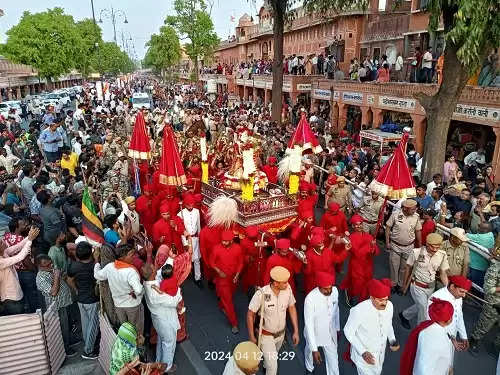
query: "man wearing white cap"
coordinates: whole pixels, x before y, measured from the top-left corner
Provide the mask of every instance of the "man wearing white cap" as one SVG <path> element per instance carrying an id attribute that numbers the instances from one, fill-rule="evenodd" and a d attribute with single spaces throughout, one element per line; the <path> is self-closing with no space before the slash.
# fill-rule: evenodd
<path id="1" fill-rule="evenodd" d="M 222 375 L 252 375 L 256 374 L 259 368 L 260 361 L 262 358 L 262 353 L 257 346 L 257 345 L 250 341 L 246 341 L 238 344 L 235 348 L 232 355 L 226 364 L 224 371 Z"/>
<path id="2" fill-rule="evenodd" d="M 264 366 L 266 369 L 266 375 L 276 375 L 278 366 L 277 361 L 278 357 L 278 353 L 282 345 L 285 336 L 286 316 L 286 311 L 288 311 L 293 328 L 293 334 L 292 339 L 295 346 L 299 343 L 298 322 L 297 313 L 295 305 L 295 299 L 288 283 L 290 272 L 285 268 L 281 266 L 276 266 L 271 269 L 270 273 L 271 283 L 256 291 L 249 305 L 247 316 L 247 324 L 250 341 L 257 344 L 255 328 L 255 317 L 258 311 L 262 318 L 258 319 L 259 328 L 258 330 L 260 338 L 259 343 L 263 354 Z"/>
<path id="3" fill-rule="evenodd" d="M 139 233 L 140 229 L 140 221 L 139 216 L 135 209 L 136 205 L 135 198 L 132 196 L 130 196 L 121 201 L 122 207 L 122 211 L 119 217 L 118 216 L 118 221 L 123 225 L 125 225 L 125 221 L 129 221 L 131 228 L 131 234 L 135 234 Z"/>
<path id="4" fill-rule="evenodd" d="M 335 278 L 331 273 L 323 272 L 317 272 L 316 277 L 316 283 L 318 286 L 307 295 L 304 302 L 304 334 L 306 342 L 305 349 L 305 366 L 308 373 L 314 372 L 314 364 L 320 364 L 322 360 L 318 347 L 322 346 L 326 364 L 327 375 L 339 375 L 337 344 L 337 335 L 340 330 L 340 325 L 338 299 L 338 292 L 335 286 Z"/>

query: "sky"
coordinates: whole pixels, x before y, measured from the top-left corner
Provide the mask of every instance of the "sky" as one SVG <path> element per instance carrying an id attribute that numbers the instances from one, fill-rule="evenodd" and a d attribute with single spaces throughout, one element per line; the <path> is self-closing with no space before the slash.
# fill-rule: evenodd
<path id="1" fill-rule="evenodd" d="M 126 25 L 123 18 L 117 17 L 116 28 L 118 45 L 122 46 L 122 30 L 125 39 L 131 38 L 138 58 L 142 58 L 145 53 L 145 44 L 153 33 L 157 33 L 167 15 L 174 15 L 173 0 L 94 0 L 94 5 L 96 20 L 99 20 L 100 10 L 113 8 L 121 10 L 126 14 L 128 22 Z M 63 7 L 66 13 L 72 15 L 76 21 L 92 17 L 91 0 L 0 0 L 0 7 L 4 12 L 4 16 L 0 18 L 0 43 L 6 40 L 5 32 L 18 23 L 24 11 L 28 10 L 32 13 L 43 11 L 49 8 L 58 7 Z M 213 0 L 214 4 L 211 15 L 216 32 L 221 39 L 227 39 L 229 34 L 234 34 L 234 29 L 240 16 L 247 13 L 257 19 L 256 15 L 264 0 Z M 103 31 L 103 39 L 107 41 L 113 41 L 113 27 L 110 19 L 103 17 L 103 23 L 99 25 Z M 235 22 L 231 22 L 231 16 L 235 16 Z"/>

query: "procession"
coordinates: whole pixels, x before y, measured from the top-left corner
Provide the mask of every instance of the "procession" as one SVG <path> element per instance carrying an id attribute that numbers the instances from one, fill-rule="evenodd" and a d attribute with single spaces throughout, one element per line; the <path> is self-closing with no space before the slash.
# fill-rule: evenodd
<path id="1" fill-rule="evenodd" d="M 432 127 L 441 125 L 424 104 L 378 114 L 376 104 L 404 106 L 413 99 L 386 100 L 384 89 L 397 93 L 400 87 L 447 87 L 449 75 L 434 63 L 431 51 L 420 55 L 418 65 L 398 58 L 360 56 L 345 66 L 343 53 L 299 55 L 284 47 L 283 62 L 269 59 L 233 61 L 231 49 L 246 41 L 243 31 L 266 22 L 268 14 L 276 15 L 278 5 L 267 1 L 258 9 L 259 24 L 244 15 L 227 43 L 215 37 L 215 44 L 206 48 L 215 60 L 188 56 L 184 65 L 181 52 L 167 68 L 158 68 L 158 60 L 171 58 L 164 46 L 181 29 L 183 0 L 174 2 L 175 12 L 146 45 L 144 61 L 138 63 L 124 39 L 123 53 L 115 42 L 88 43 L 88 71 L 104 72 L 86 75 L 73 73 L 33 83 L 22 75 L 27 65 L 18 65 L 17 90 L 1 71 L 26 62 L 13 51 L 18 26 L 36 25 L 37 13 L 24 13 L 19 24 L 8 31 L 0 52 L 15 62 L 0 63 L 0 106 L 1 151 L 0 258 L 0 356 L 5 362 L 0 374 L 195 374 L 460 375 L 475 371 L 486 374 L 500 373 L 500 236 L 500 193 L 496 176 L 500 147 L 487 133 L 464 133 L 466 122 L 455 128 L 459 146 L 435 143 Z M 461 86 L 498 94 L 495 78 L 483 87 L 485 64 L 478 68 L 479 81 Z M 121 67 L 104 66 L 105 43 L 113 43 L 122 58 Z M 108 11 L 114 27 L 117 15 L 129 22 L 123 9 Z M 357 100 L 369 105 L 368 113 L 354 111 L 352 103 Z M 197 0 L 199 12 L 213 18 L 203 1 Z M 43 14 L 65 18 L 60 7 Z M 406 83 L 399 63 L 412 69 Z M 75 23 L 87 22 L 90 28 L 98 27 L 95 17 Z M 296 14 L 316 14 L 305 5 Z M 451 130 L 456 121 L 452 110 L 447 123 Z M 336 90 L 361 90 L 360 81 L 367 87 L 363 93 Z M 284 70 L 277 84 L 276 67 Z M 496 49 L 485 61 L 499 57 Z M 407 109 L 411 123 L 403 119 Z"/>

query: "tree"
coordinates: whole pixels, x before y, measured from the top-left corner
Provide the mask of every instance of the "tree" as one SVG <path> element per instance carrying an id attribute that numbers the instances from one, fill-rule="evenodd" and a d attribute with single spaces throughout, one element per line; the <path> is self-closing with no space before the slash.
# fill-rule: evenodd
<path id="1" fill-rule="evenodd" d="M 500 3 L 496 0 L 429 0 L 427 6 L 430 18 L 428 30 L 434 34 L 442 22 L 445 41 L 443 73 L 442 83 L 434 95 L 419 93 L 415 96 L 426 111 L 427 123 L 422 169 L 422 180 L 426 182 L 431 180 L 433 174 L 442 172 L 445 156 L 444 152 L 435 152 L 445 149 L 451 118 L 457 103 L 470 75 L 477 70 L 490 50 L 496 48 L 500 45 Z M 309 11 L 314 11 L 325 13 L 343 10 L 349 7 L 358 6 L 366 6 L 366 0 L 305 0 L 305 5 Z"/>
<path id="2" fill-rule="evenodd" d="M 167 69 L 175 65 L 179 62 L 181 55 L 181 48 L 179 40 L 175 30 L 170 26 L 161 26 L 159 34 L 153 34 L 150 39 L 146 44 L 148 48 L 145 57 L 145 65 L 149 67 L 154 67 L 156 71 L 162 73 Z"/>
<path id="3" fill-rule="evenodd" d="M 19 23 L 7 31 L 7 40 L 0 51 L 3 55 L 14 62 L 30 65 L 36 68 L 40 77 L 48 79 L 52 79 L 69 72 L 75 67 L 75 59 L 81 47 L 79 36 L 72 16 L 64 14 L 63 8 L 54 8 L 44 12 L 32 14 L 28 11 L 24 12 Z"/>
<path id="4" fill-rule="evenodd" d="M 103 42 L 98 45 L 97 52 L 92 59 L 91 66 L 101 74 L 111 74 L 116 75 L 120 73 L 128 73 L 133 71 L 135 67 L 134 63 L 126 53 L 122 51 L 116 43 L 112 42 Z"/>
<path id="5" fill-rule="evenodd" d="M 219 39 L 214 31 L 214 26 L 209 14 L 204 0 L 174 0 L 175 16 L 167 16 L 164 23 L 173 27 L 178 32 L 182 39 L 189 39 L 189 43 L 185 44 L 186 53 L 192 61 L 194 66 L 195 81 L 198 82 L 199 59 L 212 55 L 219 44 Z"/>
<path id="6" fill-rule="evenodd" d="M 75 57 L 75 67 L 83 76 L 87 77 L 92 70 L 91 62 L 95 60 L 95 55 L 97 52 L 97 46 L 103 43 L 101 28 L 94 23 L 92 19 L 84 19 L 84 20 L 77 22 L 75 26 L 79 36 L 80 42 L 78 54 Z"/>

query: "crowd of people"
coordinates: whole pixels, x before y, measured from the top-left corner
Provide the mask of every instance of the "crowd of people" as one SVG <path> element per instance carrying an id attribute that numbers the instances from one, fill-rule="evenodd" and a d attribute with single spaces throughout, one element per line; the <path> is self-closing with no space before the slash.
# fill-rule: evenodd
<path id="1" fill-rule="evenodd" d="M 353 362 L 360 374 L 381 374 L 387 342 L 393 352 L 403 347 L 400 374 L 445 375 L 453 366 L 454 351 L 469 350 L 476 355 L 485 336 L 498 321 L 500 294 L 499 200 L 492 170 L 480 149 L 466 156 L 462 165 L 452 155 L 431 182 L 416 180 L 416 198 L 402 199 L 385 213 L 385 230 L 377 225 L 385 199 L 368 188 L 395 148 L 384 150 L 354 141 L 357 134 L 337 134 L 320 111 L 308 114 L 312 128 L 324 151 L 303 159 L 297 200 L 297 220 L 281 233 L 263 233 L 255 226 L 241 228 L 234 220 L 236 203 L 228 196 L 214 202 L 207 212 L 202 205 L 201 182 L 204 167 L 219 186 L 240 186 L 236 141 L 244 133 L 260 140 L 256 165 L 266 182 L 286 186 L 289 182 L 280 179 L 278 162 L 286 157 L 287 142 L 305 113 L 298 106 L 284 112 L 284 127 L 272 123 L 268 107 L 243 102 L 229 106 L 220 101 L 210 102 L 203 92 L 140 77 L 124 85 L 113 83 L 103 97 L 88 83 L 76 99 L 76 109 L 57 114 L 51 106 L 40 118 L 29 117 L 29 126 L 17 126 L 17 119 L 0 119 L 1 141 L 0 169 L 1 187 L 0 221 L 5 231 L 0 247 L 0 314 L 30 313 L 53 306 L 58 310 L 66 356 L 77 355 L 73 347 L 83 340 L 83 359 L 97 359 L 99 350 L 99 308 L 103 309 L 118 334 L 111 351 L 110 374 L 124 374 L 131 369 L 175 373 L 175 345 L 187 338 L 185 310 L 190 308 L 182 293 L 182 284 L 191 280 L 200 288 L 214 288 L 232 334 L 239 334 L 240 326 L 232 298 L 239 287 L 250 296 L 246 321 L 249 340 L 236 346 L 223 374 L 255 374 L 262 359 L 268 375 L 277 374 L 278 354 L 283 343 L 289 318 L 294 346 L 305 337 L 305 366 L 310 373 L 324 358 L 328 374 L 338 374 L 338 333 L 342 331 L 350 346 L 345 359 Z M 186 176 L 181 188 L 165 184 L 159 169 L 162 137 L 168 128 L 171 123 Z M 144 118 L 153 149 L 151 162 L 137 162 L 127 156 L 130 136 L 139 112 Z M 462 303 L 473 283 L 482 288 L 482 312 L 472 331 L 466 332 L 462 311 Z M 404 329 L 417 325 L 406 343 L 399 342 L 393 327 L 393 314 L 398 311 L 389 300 L 392 293 L 405 294 L 409 291 L 415 304 L 397 314 Z M 382 244 L 389 253 L 388 279 L 373 279 L 373 265 Z M 130 99 L 134 92 L 149 91 L 155 105 L 150 109 L 135 109 Z M 339 327 L 339 290 L 343 290 L 351 310 L 345 327 Z M 271 65 L 261 61 L 239 66 L 261 75 Z M 98 228 L 103 223 L 103 243 L 89 237 L 84 228 Z M 408 162 L 416 171 L 421 157 L 408 146 Z M 304 315 L 300 317 L 295 306 L 297 294 L 305 292 Z M 154 365 L 145 360 L 146 348 L 156 345 Z M 471 242 L 488 249 L 489 259 L 469 248 Z M 437 223 L 450 227 L 449 239 L 437 233 Z M 294 57 L 288 59 L 291 74 L 300 74 Z M 209 155 L 205 166 L 202 155 L 205 142 Z M 495 345 L 497 357 L 500 339 L 497 331 Z M 305 322 L 304 332 L 299 332 L 299 319 Z M 313 165 L 322 166 L 328 173 L 318 171 Z M 339 281 L 345 262 L 348 270 Z M 297 274 L 303 274 L 303 282 L 297 283 Z"/>

